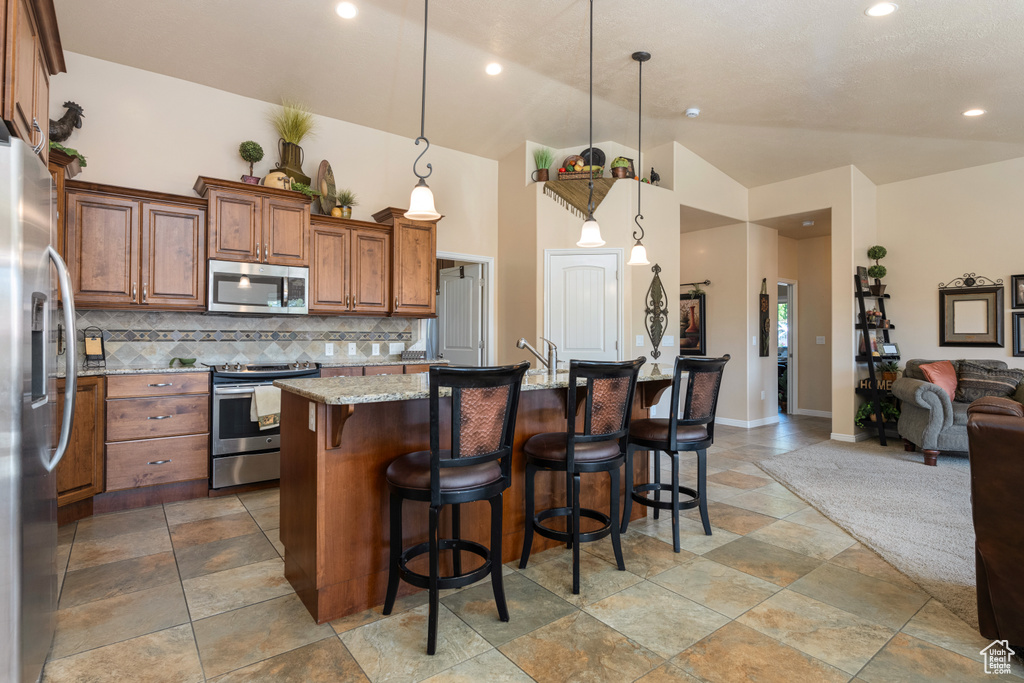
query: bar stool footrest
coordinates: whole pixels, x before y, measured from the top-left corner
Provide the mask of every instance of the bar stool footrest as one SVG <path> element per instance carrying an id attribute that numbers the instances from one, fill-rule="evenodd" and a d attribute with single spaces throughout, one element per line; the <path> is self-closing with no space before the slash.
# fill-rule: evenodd
<path id="1" fill-rule="evenodd" d="M 492 566 L 489 549 L 481 544 L 463 539 L 439 539 L 438 544 L 439 551 L 448 550 L 454 550 L 472 553 L 484 558 L 484 564 L 480 567 L 471 571 L 456 575 L 438 577 L 438 589 L 460 588 L 479 581 L 490 574 Z M 399 570 L 401 579 L 414 586 L 425 589 L 430 588 L 430 576 L 413 571 L 407 568 L 407 563 L 422 554 L 429 553 L 431 543 L 425 542 L 402 551 L 399 563 Z"/>
<path id="2" fill-rule="evenodd" d="M 565 531 L 552 529 L 541 524 L 545 520 L 557 517 L 572 517 L 572 507 L 562 507 L 545 510 L 534 516 L 534 531 L 543 537 L 563 542 L 569 542 L 573 541 L 573 535 Z M 580 533 L 580 543 L 598 540 L 608 535 L 611 530 L 611 518 L 600 511 L 586 508 L 580 508 L 579 513 L 581 518 L 593 519 L 601 523 L 602 527 L 598 529 Z"/>
<path id="3" fill-rule="evenodd" d="M 632 499 L 639 504 L 664 510 L 672 510 L 671 500 L 665 501 L 652 499 L 643 494 L 647 492 L 660 490 L 671 494 L 673 488 L 671 484 L 663 483 L 650 483 L 634 486 L 631 495 Z M 690 497 L 690 500 L 679 501 L 679 510 L 685 510 L 692 509 L 698 506 L 700 501 L 697 491 L 691 488 L 683 486 L 678 486 L 679 493 Z"/>

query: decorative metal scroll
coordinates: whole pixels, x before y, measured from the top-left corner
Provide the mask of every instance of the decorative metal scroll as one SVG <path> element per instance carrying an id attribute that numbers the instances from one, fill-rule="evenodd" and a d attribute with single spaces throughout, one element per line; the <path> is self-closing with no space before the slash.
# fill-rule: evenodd
<path id="1" fill-rule="evenodd" d="M 977 275 L 973 273 L 967 273 L 946 283 L 939 283 L 939 289 L 968 288 L 979 286 L 998 286 L 1004 284 L 1002 279 L 993 280 L 987 277 Z"/>
<path id="2" fill-rule="evenodd" d="M 667 316 L 667 293 L 662 284 L 660 277 L 661 268 L 657 263 L 652 266 L 654 275 L 646 296 L 645 323 L 647 331 L 654 348 L 651 354 L 652 358 L 656 359 L 660 357 L 661 353 L 659 349 L 664 333 Z"/>
<path id="3" fill-rule="evenodd" d="M 769 316 L 769 309 L 770 303 L 767 291 L 766 278 L 763 278 L 759 298 L 759 326 L 760 332 L 759 357 L 768 357 L 770 348 L 771 320 Z"/>

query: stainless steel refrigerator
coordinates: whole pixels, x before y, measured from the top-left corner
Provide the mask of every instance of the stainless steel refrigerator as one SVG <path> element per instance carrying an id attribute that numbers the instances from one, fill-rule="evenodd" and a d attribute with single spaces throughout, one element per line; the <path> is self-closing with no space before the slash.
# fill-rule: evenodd
<path id="1" fill-rule="evenodd" d="M 71 432 L 76 387 L 74 309 L 67 268 L 51 244 L 51 230 L 54 225 L 50 175 L 45 165 L 25 142 L 11 137 L 0 122 L 0 681 L 38 681 L 52 641 L 57 598 L 56 549 L 56 466 L 65 451 Z M 63 356 L 66 379 L 64 415 L 56 415 L 57 319 L 62 318 L 68 346 Z M 57 305 L 55 282 L 60 286 L 63 302 L 62 311 Z"/>

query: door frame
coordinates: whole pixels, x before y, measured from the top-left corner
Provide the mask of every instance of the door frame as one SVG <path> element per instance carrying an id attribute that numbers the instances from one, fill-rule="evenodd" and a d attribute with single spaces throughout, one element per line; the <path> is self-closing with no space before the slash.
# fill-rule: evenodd
<path id="1" fill-rule="evenodd" d="M 617 355 L 621 358 L 625 352 L 624 339 L 624 290 L 625 286 L 623 274 L 624 252 L 622 248 L 580 248 L 576 249 L 544 249 L 544 337 L 550 338 L 551 319 L 550 315 L 551 307 L 549 302 L 551 275 L 551 256 L 600 255 L 612 255 L 616 256 L 617 288 L 616 314 L 617 318 L 616 331 L 616 347 Z"/>
<path id="2" fill-rule="evenodd" d="M 798 281 L 786 278 L 777 278 L 777 282 L 789 286 L 788 306 L 789 318 L 789 344 L 787 354 L 787 403 L 789 407 L 788 415 L 798 414 L 798 369 L 800 356 L 798 350 Z M 795 356 L 796 362 L 792 362 Z"/>
<path id="3" fill-rule="evenodd" d="M 495 257 L 475 255 L 446 251 L 437 251 L 436 259 L 463 261 L 481 265 L 481 275 L 483 282 L 483 292 L 481 298 L 483 308 L 482 315 L 482 333 L 484 337 L 484 364 L 492 366 L 496 364 L 496 350 L 493 341 L 496 337 L 496 320 L 493 312 L 496 308 L 496 293 L 493 285 L 496 277 L 496 266 Z"/>

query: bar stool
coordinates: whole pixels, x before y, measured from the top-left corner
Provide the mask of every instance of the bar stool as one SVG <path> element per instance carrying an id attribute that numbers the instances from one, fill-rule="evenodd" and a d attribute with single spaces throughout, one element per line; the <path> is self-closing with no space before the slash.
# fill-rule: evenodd
<path id="1" fill-rule="evenodd" d="M 599 540 L 611 533 L 613 548 L 619 570 L 625 570 L 619 538 L 618 517 L 619 509 L 619 469 L 624 461 L 624 448 L 629 429 L 631 409 L 639 370 L 646 359 L 641 357 L 631 361 L 619 362 L 570 361 L 569 379 L 567 391 L 567 432 L 534 434 L 523 447 L 526 458 L 526 526 L 520 568 L 526 568 L 531 550 L 534 532 L 548 538 L 564 542 L 573 550 L 573 594 L 579 594 L 580 543 Z M 567 506 L 535 513 L 534 480 L 538 469 L 566 472 Z M 580 473 L 609 472 L 611 480 L 610 516 L 580 506 Z M 586 398 L 583 431 L 576 433 L 577 388 L 579 379 L 586 380 Z M 558 531 L 542 525 L 544 520 L 566 516 L 566 531 Z M 596 520 L 604 526 L 596 530 L 580 533 L 580 517 Z"/>
<path id="2" fill-rule="evenodd" d="M 429 591 L 428 655 L 436 652 L 439 590 L 466 586 L 490 575 L 499 617 L 503 622 L 509 619 L 502 583 L 502 494 L 511 485 L 511 456 L 521 382 L 530 363 L 524 362 L 513 366 L 476 368 L 431 366 L 429 370 L 430 450 L 403 454 L 389 465 L 386 476 L 390 494 L 390 553 L 388 585 L 383 613 L 389 615 L 394 606 L 400 579 Z M 491 507 L 491 540 L 489 549 L 478 543 L 460 538 L 460 504 L 487 499 Z M 402 551 L 402 507 L 404 499 L 429 502 L 429 540 Z M 440 446 L 440 394 L 442 388 L 451 390 L 451 450 L 442 450 Z M 443 505 L 452 505 L 452 539 L 439 539 L 438 520 Z M 441 550 L 453 550 L 453 575 L 440 577 L 439 554 Z M 463 573 L 461 567 L 461 552 L 474 553 L 485 560 L 479 568 Z M 406 566 L 414 557 L 429 553 L 429 574 L 415 573 Z"/>
<path id="3" fill-rule="evenodd" d="M 626 489 L 632 494 L 626 498 L 621 525 L 621 534 L 627 531 L 633 501 L 654 508 L 654 519 L 658 518 L 659 510 L 672 510 L 673 550 L 680 553 L 679 528 L 679 511 L 698 507 L 706 536 L 712 534 L 707 510 L 706 491 L 706 450 L 713 442 L 716 409 L 724 367 L 731 357 L 727 354 L 720 358 L 707 358 L 680 356 L 676 358 L 671 392 L 670 415 L 667 419 L 652 418 L 635 420 L 630 426 L 626 454 Z M 632 453 L 637 450 L 654 452 L 654 483 L 633 486 Z M 679 452 L 696 451 L 698 468 L 697 490 L 679 485 Z M 659 451 L 664 451 L 672 458 L 672 483 L 661 483 Z M 688 373 L 683 420 L 678 417 L 681 376 L 684 371 Z M 661 491 L 671 491 L 671 501 L 660 501 Z M 690 500 L 680 502 L 679 493 L 689 496 Z M 644 494 L 649 491 L 655 491 L 653 501 Z"/>

